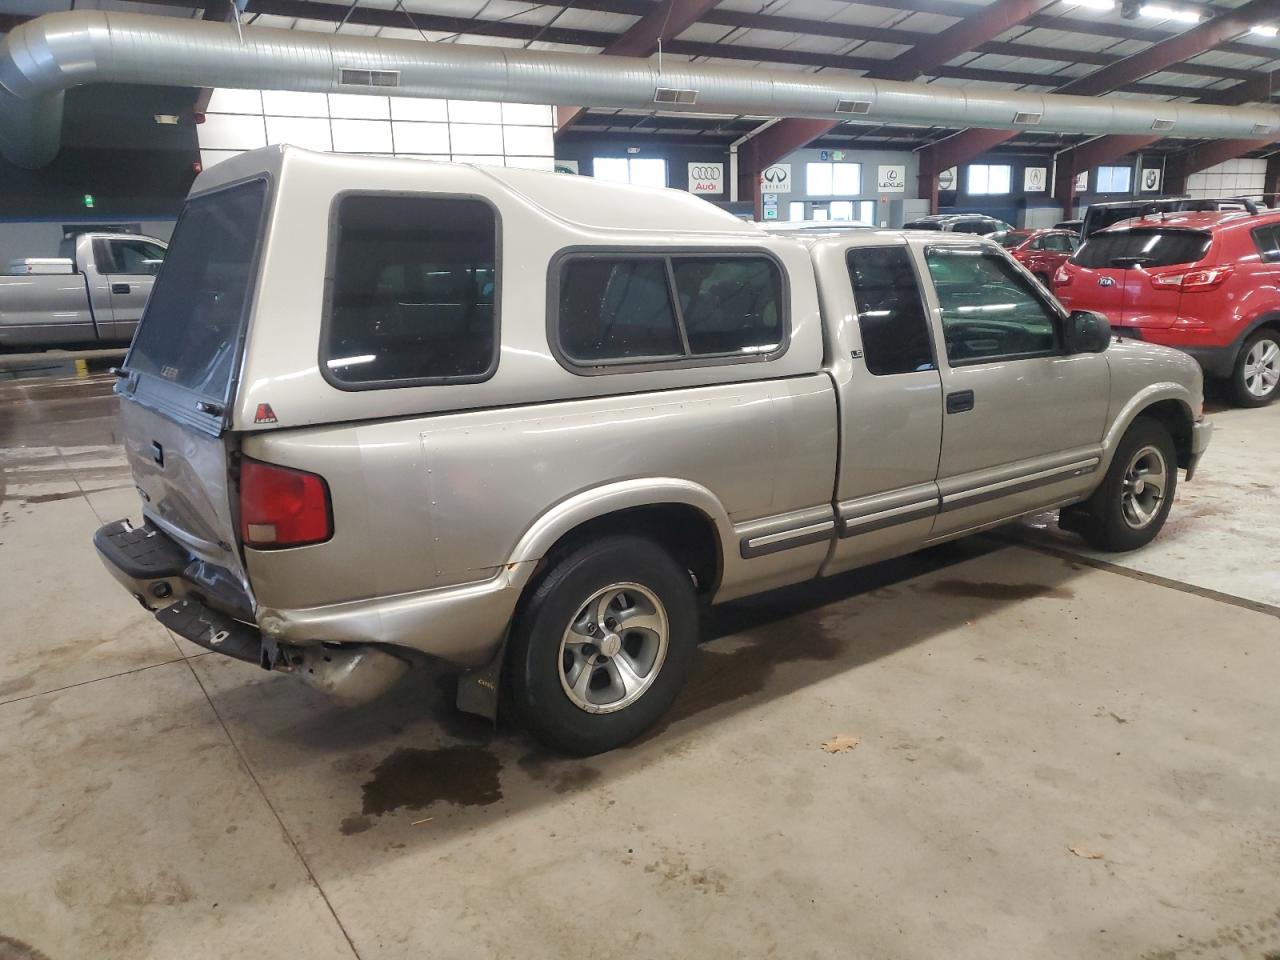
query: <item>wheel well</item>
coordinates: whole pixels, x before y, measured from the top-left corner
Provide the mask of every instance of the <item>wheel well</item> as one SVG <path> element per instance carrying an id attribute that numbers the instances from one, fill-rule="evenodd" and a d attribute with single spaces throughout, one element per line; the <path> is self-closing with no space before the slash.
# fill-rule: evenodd
<path id="1" fill-rule="evenodd" d="M 720 540 L 714 524 L 703 512 L 688 504 L 664 503 L 625 509 L 585 521 L 561 537 L 545 554 L 542 565 L 588 541 L 616 534 L 633 534 L 657 541 L 694 575 L 698 593 L 708 595 L 714 592 L 720 580 L 722 565 Z"/>
<path id="2" fill-rule="evenodd" d="M 1142 410 L 1139 416 L 1157 420 L 1169 430 L 1174 442 L 1179 467 L 1186 469 L 1191 463 L 1193 422 L 1190 414 L 1185 405 L 1176 400 L 1169 399 L 1158 402 Z"/>

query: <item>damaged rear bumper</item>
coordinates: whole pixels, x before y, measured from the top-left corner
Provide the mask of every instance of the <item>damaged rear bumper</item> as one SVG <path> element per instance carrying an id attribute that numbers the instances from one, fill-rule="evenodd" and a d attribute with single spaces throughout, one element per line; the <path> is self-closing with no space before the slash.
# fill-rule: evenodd
<path id="1" fill-rule="evenodd" d="M 372 699 L 390 687 L 408 671 L 411 663 L 380 646 L 318 639 L 309 643 L 284 643 L 264 634 L 256 623 L 250 598 L 217 571 L 187 554 L 174 540 L 148 523 L 138 528 L 123 520 L 102 526 L 94 535 L 94 545 L 107 570 L 168 630 L 204 648 L 266 669 L 292 673 L 303 681 L 341 699 L 356 702 Z"/>

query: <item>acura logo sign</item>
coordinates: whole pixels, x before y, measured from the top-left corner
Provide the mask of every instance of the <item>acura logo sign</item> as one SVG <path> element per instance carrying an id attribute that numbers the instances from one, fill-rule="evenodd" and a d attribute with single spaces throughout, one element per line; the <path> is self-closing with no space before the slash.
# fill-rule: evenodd
<path id="1" fill-rule="evenodd" d="M 1098 285 L 1104 287 L 1111 287 L 1115 285 L 1115 281 L 1114 278 L 1104 276 L 1099 278 L 1098 279 Z"/>

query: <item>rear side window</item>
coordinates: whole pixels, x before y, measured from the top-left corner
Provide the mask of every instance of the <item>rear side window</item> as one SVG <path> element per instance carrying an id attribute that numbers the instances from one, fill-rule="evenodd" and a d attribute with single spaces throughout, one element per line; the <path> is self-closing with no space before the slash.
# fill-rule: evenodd
<path id="1" fill-rule="evenodd" d="M 1073 252 L 1076 248 L 1076 244 L 1070 237 L 1060 234 L 1053 234 L 1042 238 L 1042 248 L 1047 251 L 1069 253 Z"/>
<path id="2" fill-rule="evenodd" d="M 1209 251 L 1210 234 L 1195 231 L 1166 229 L 1133 229 L 1090 236 L 1072 259 L 1073 263 L 1088 268 L 1128 267 L 1135 266 L 1147 268 L 1198 262 Z"/>
<path id="3" fill-rule="evenodd" d="M 257 253 L 268 192 L 266 182 L 258 179 L 188 201 L 177 224 L 163 268 L 152 292 L 139 330 L 125 363 L 128 370 L 160 377 L 212 400 L 226 402 L 256 273 Z"/>
<path id="4" fill-rule="evenodd" d="M 474 382 L 491 376 L 497 361 L 497 217 L 488 203 L 473 199 L 421 196 L 353 195 L 339 200 L 331 255 L 329 300 L 320 358 L 326 377 L 339 388 L 397 387 L 422 383 Z"/>
<path id="5" fill-rule="evenodd" d="M 1251 233 L 1257 249 L 1264 261 L 1271 262 L 1280 261 L 1280 225 L 1255 228 Z"/>
<path id="6" fill-rule="evenodd" d="M 572 364 L 591 365 L 685 360 L 698 358 L 772 355 L 786 340 L 783 282 L 780 269 L 771 258 L 760 256 L 678 256 L 620 254 L 570 258 L 561 265 L 555 318 L 559 352 Z"/>
<path id="7" fill-rule="evenodd" d="M 899 247 L 857 248 L 847 251 L 847 265 L 855 300 L 865 363 L 872 374 L 881 376 L 936 369 L 929 331 L 916 276 L 908 251 Z"/>

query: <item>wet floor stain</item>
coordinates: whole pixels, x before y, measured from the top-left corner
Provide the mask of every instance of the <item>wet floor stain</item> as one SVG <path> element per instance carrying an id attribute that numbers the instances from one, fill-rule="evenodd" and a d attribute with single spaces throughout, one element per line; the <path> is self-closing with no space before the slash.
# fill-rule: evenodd
<path id="1" fill-rule="evenodd" d="M 534 750 L 519 758 L 518 765 L 531 779 L 548 786 L 557 794 L 569 794 L 588 788 L 601 779 L 602 775 L 600 770 L 584 762 L 562 758 L 541 750 Z"/>
<path id="2" fill-rule="evenodd" d="M 925 588 L 930 592 L 947 596 L 989 600 L 1008 601 L 1025 600 L 1040 597 L 1063 599 L 1070 599 L 1074 597 L 1074 592 L 1068 588 L 1048 586 L 1041 584 L 1027 582 L 1021 583 L 1005 583 L 990 581 L 969 581 L 957 579 L 949 579 L 936 582 Z"/>
<path id="3" fill-rule="evenodd" d="M 122 484 L 105 487 L 94 488 L 83 490 L 78 489 L 71 491 L 34 495 L 27 495 L 20 498 L 21 503 L 34 504 L 64 501 L 116 489 L 122 489 L 132 485 Z"/>
<path id="4" fill-rule="evenodd" d="M 434 749 L 399 748 L 386 757 L 372 772 L 372 778 L 362 786 L 363 800 L 361 813 L 365 816 L 380 816 L 398 809 L 423 810 L 439 802 L 465 807 L 486 806 L 498 802 L 503 797 L 500 779 L 501 763 L 491 751 L 478 745 L 460 745 Z"/>
<path id="5" fill-rule="evenodd" d="M 49 960 L 48 955 L 41 951 L 19 940 L 0 934 L 0 960 Z"/>
<path id="6" fill-rule="evenodd" d="M 362 833 L 372 828 L 374 822 L 370 817 L 362 815 L 352 815 L 343 819 L 340 825 L 340 832 L 344 835 L 349 836 Z"/>

